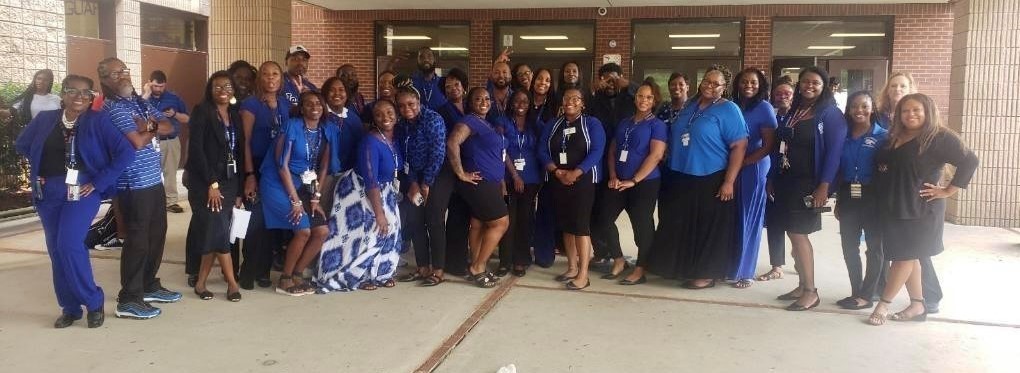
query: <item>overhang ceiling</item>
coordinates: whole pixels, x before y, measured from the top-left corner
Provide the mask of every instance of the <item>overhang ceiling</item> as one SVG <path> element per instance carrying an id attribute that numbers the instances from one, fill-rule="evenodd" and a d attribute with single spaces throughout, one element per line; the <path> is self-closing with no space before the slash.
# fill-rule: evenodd
<path id="1" fill-rule="evenodd" d="M 896 0 L 836 0 L 832 1 L 816 0 L 779 0 L 775 1 L 759 0 L 553 0 L 518 0 L 514 1 L 470 0 L 440 0 L 436 1 L 422 0 L 379 0 L 367 1 L 345 0 L 303 0 L 309 3 L 335 10 L 369 10 L 392 9 L 505 9 L 565 7 L 576 7 L 580 8 L 603 7 L 674 6 L 733 5 L 794 4 L 884 4 L 913 3 L 947 3 L 949 0 L 914 0 L 910 1 Z"/>

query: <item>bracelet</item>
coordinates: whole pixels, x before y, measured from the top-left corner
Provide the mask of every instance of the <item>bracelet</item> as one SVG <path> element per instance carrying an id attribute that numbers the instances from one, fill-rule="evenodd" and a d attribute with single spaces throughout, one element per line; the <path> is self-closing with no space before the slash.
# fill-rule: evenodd
<path id="1" fill-rule="evenodd" d="M 291 203 L 292 207 L 298 207 L 302 206 L 302 202 L 300 200 L 296 201 L 293 201 L 292 199 Z"/>
<path id="2" fill-rule="evenodd" d="M 312 199 L 311 198 L 310 203 L 315 204 L 319 203 L 321 201 L 318 199 Z"/>

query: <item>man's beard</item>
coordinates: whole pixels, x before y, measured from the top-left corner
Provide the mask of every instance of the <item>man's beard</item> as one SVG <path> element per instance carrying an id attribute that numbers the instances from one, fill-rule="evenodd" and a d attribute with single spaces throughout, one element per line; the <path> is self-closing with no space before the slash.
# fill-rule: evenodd
<path id="1" fill-rule="evenodd" d="M 431 73 L 434 69 L 434 68 L 433 64 L 430 64 L 427 63 L 423 64 L 419 64 L 418 67 L 421 72 L 425 74 Z"/>
<path id="2" fill-rule="evenodd" d="M 510 83 L 506 80 L 494 80 L 493 83 L 496 88 L 500 89 L 504 89 L 508 87 Z"/>
<path id="3" fill-rule="evenodd" d="M 133 94 L 134 90 L 133 86 L 130 81 L 125 81 L 120 82 L 116 88 L 117 95 L 125 98 L 129 97 Z"/>

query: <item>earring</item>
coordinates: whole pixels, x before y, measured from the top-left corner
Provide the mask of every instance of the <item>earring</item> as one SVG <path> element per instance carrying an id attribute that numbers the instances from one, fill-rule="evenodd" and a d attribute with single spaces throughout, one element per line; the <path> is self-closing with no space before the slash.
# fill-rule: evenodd
<path id="1" fill-rule="evenodd" d="M 237 100 L 236 97 L 232 96 L 231 97 L 229 101 L 229 102 L 231 105 L 235 105 L 237 104 Z"/>

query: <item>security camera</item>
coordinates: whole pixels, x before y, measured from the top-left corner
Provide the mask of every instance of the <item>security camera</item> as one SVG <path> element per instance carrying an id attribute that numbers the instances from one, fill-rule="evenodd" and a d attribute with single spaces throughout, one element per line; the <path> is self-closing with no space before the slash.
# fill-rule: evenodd
<path id="1" fill-rule="evenodd" d="M 604 16 L 608 13 L 608 9 L 605 7 L 599 7 L 597 11 L 599 16 Z"/>

